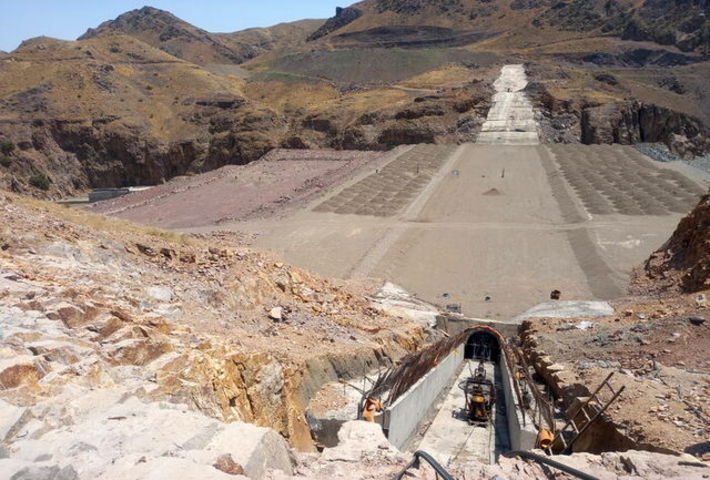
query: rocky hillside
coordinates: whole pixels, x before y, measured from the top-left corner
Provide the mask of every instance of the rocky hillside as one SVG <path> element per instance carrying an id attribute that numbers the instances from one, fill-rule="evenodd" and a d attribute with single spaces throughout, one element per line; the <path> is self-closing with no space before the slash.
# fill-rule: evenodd
<path id="1" fill-rule="evenodd" d="M 681 221 L 673 235 L 658 251 L 654 253 L 646 263 L 637 283 L 642 286 L 650 283 L 653 289 L 663 291 L 691 293 L 710 289 L 710 193 L 701 200 L 695 209 Z"/>
<path id="2" fill-rule="evenodd" d="M 265 52 L 280 46 L 285 42 L 297 43 L 299 38 L 303 40 L 323 22 L 317 20 L 278 25 L 271 28 L 253 29 L 229 34 L 223 33 L 209 33 L 186 22 L 165 11 L 150 7 L 145 7 L 127 12 L 112 20 L 107 21 L 95 28 L 90 28 L 79 40 L 117 35 L 128 35 L 181 59 L 201 65 L 212 64 L 238 64 Z"/>
<path id="3" fill-rule="evenodd" d="M 302 450 L 313 447 L 303 408 L 323 382 L 357 377 L 410 351 L 423 339 L 421 327 L 401 319 L 396 321 L 368 303 L 361 287 L 338 284 L 283 264 L 271 256 L 244 248 L 239 238 L 227 234 L 201 238 L 182 236 L 0 193 L 0 390 L 0 399 L 26 412 L 14 431 L 5 423 L 10 410 L 0 408 L 0 438 L 6 442 L 28 430 L 43 430 L 61 419 L 71 420 L 62 410 L 66 401 L 88 394 L 108 410 L 130 396 L 140 401 L 178 404 L 223 422 L 243 421 L 273 428 Z"/>
<path id="4" fill-rule="evenodd" d="M 683 48 L 668 44 L 668 35 L 644 42 L 623 40 L 628 23 L 637 18 L 670 18 L 664 25 L 685 42 L 696 34 L 695 23 L 686 24 L 686 14 L 699 18 L 702 5 L 691 2 L 642 2 L 632 12 L 629 2 L 566 2 L 499 0 L 482 2 L 461 0 L 402 2 L 395 0 L 368 0 L 340 10 L 327 22 L 309 20 L 233 33 L 208 33 L 164 11 L 148 7 L 132 11 L 92 29 L 74 43 L 41 37 L 27 41 L 0 61 L 0 186 L 15 192 L 48 198 L 68 196 L 96 188 L 159 183 L 175 176 L 254 161 L 273 148 L 385 149 L 405 143 L 456 143 L 474 140 L 490 103 L 491 85 L 504 63 L 525 61 L 532 83 L 529 90 L 543 126 L 542 139 L 552 142 L 612 143 L 665 142 L 673 152 L 689 157 L 709 151 L 710 102 L 706 81 L 710 68 L 700 46 Z M 653 6 L 658 13 L 645 15 Z"/>
<path id="5" fill-rule="evenodd" d="M 43 196 L 65 196 L 91 188 L 159 183 L 177 175 L 255 161 L 274 147 L 319 147 L 381 149 L 401 143 L 431 141 L 461 131 L 474 136 L 478 118 L 486 109 L 488 93 L 474 71 L 465 68 L 454 70 L 456 87 L 443 90 L 368 90 L 344 94 L 327 81 L 294 79 L 264 73 L 247 79 L 228 70 L 213 72 L 170 55 L 132 37 L 112 35 L 71 42 L 45 38 L 29 40 L 0 63 L 0 139 L 3 145 L 0 166 L 0 186 L 15 192 Z"/>
<path id="6" fill-rule="evenodd" d="M 421 27 L 426 25 L 440 27 L 437 37 L 440 41 L 446 38 L 453 41 L 462 34 L 455 29 L 482 30 L 506 37 L 520 47 L 535 37 L 521 34 L 520 29 L 537 30 L 545 37 L 556 35 L 560 38 L 570 37 L 564 32 L 571 32 L 576 36 L 613 36 L 627 40 L 649 41 L 664 45 L 672 45 L 685 52 L 693 52 L 706 56 L 710 55 L 710 40 L 706 16 L 710 13 L 710 8 L 704 0 L 646 0 L 641 2 L 629 0 L 611 2 L 604 0 L 574 0 L 568 1 L 546 0 L 416 0 L 365 0 L 339 12 L 326 25 L 330 26 L 317 37 L 328 35 L 334 42 L 354 32 L 370 32 L 372 41 L 378 29 L 390 27 L 396 24 Z M 468 43 L 480 40 L 474 37 Z"/>
<path id="7" fill-rule="evenodd" d="M 282 117 L 245 99 L 242 92 L 243 84 L 237 77 L 216 75 L 128 36 L 110 36 L 72 42 L 41 38 L 25 42 L 8 59 L 0 61 L 1 140 L 8 146 L 0 166 L 0 184 L 19 192 L 66 194 L 87 188 L 153 183 L 193 170 L 231 163 L 243 163 L 256 159 L 272 148 L 286 127 Z"/>

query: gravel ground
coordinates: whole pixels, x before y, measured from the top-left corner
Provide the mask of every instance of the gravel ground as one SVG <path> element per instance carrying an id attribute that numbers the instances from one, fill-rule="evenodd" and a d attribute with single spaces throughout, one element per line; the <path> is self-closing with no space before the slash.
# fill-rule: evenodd
<path id="1" fill-rule="evenodd" d="M 680 161 L 706 172 L 710 174 L 710 154 L 701 157 L 697 157 L 689 160 L 681 158 L 670 152 L 665 144 L 661 143 L 640 143 L 635 145 L 635 148 L 644 154 L 657 161 L 665 163 L 676 161 Z"/>

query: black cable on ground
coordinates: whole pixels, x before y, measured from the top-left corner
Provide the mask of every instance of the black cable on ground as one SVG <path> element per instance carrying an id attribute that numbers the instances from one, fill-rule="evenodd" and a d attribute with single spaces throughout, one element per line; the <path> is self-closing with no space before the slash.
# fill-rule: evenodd
<path id="1" fill-rule="evenodd" d="M 423 459 L 432 466 L 438 475 L 440 477 L 444 480 L 455 480 L 434 458 L 424 451 L 416 451 L 414 454 L 414 458 L 410 464 L 393 478 L 393 480 L 401 480 L 409 469 L 418 467 L 419 461 Z"/>
<path id="2" fill-rule="evenodd" d="M 548 457 L 543 455 L 539 455 L 529 451 L 517 450 L 519 451 L 512 451 L 505 454 L 504 456 L 509 457 L 517 456 L 526 459 L 534 461 L 539 463 L 544 464 L 569 474 L 583 480 L 600 480 L 596 477 L 564 464 L 551 459 Z"/>

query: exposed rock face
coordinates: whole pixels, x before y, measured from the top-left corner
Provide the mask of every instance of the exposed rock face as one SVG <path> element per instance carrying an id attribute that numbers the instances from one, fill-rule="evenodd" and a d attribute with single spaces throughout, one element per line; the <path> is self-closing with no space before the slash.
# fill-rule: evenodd
<path id="1" fill-rule="evenodd" d="M 389 11 L 408 15 L 421 14 L 427 11 L 432 11 L 436 13 L 444 13 L 452 11 L 458 11 L 463 9 L 463 2 L 460 0 L 445 0 L 441 1 L 423 0 L 376 0 L 376 7 L 379 12 Z"/>
<path id="2" fill-rule="evenodd" d="M 79 40 L 109 35 L 122 34 L 134 36 L 170 54 L 188 61 L 200 64 L 209 63 L 241 63 L 256 54 L 256 50 L 246 45 L 229 45 L 220 37 L 207 32 L 183 21 L 168 12 L 150 7 L 146 7 L 125 13 L 115 19 L 103 23 L 96 28 L 90 28 Z"/>
<path id="3" fill-rule="evenodd" d="M 308 41 L 316 40 L 329 34 L 351 23 L 362 16 L 362 11 L 356 8 L 352 7 L 345 8 L 337 7 L 335 16 L 327 20 L 325 24 L 308 37 Z"/>
<path id="4" fill-rule="evenodd" d="M 151 471 L 159 471 L 164 477 L 170 470 L 182 478 L 213 478 L 217 479 L 242 478 L 262 479 L 270 471 L 278 471 L 285 474 L 293 474 L 293 455 L 285 440 L 273 430 L 239 422 L 226 424 L 187 410 L 185 406 L 162 403 L 144 403 L 132 397 L 121 400 L 119 391 L 99 390 L 81 399 L 65 399 L 64 414 L 59 416 L 61 405 L 45 402 L 45 415 L 16 423 L 17 434 L 5 441 L 9 448 L 8 458 L 0 461 L 0 474 L 4 478 L 37 478 L 19 474 L 33 469 L 56 470 L 61 473 L 54 477 L 38 478 L 89 479 L 147 478 Z"/>
<path id="5" fill-rule="evenodd" d="M 582 144 L 612 143 L 631 144 L 641 142 L 665 142 L 672 151 L 682 156 L 702 155 L 710 149 L 710 142 L 707 129 L 700 120 L 654 105 L 648 105 L 637 102 L 626 104 L 608 104 L 583 109 L 580 122 Z"/>
<path id="6" fill-rule="evenodd" d="M 31 421 L 32 431 L 61 423 L 61 411 L 67 401 L 79 397 L 108 407 L 131 395 L 145 402 L 170 401 L 224 422 L 242 421 L 273 428 L 297 447 L 310 450 L 313 444 L 303 413 L 310 398 L 325 382 L 362 375 L 405 354 L 422 340 L 421 328 L 409 322 L 393 322 L 357 293 L 284 265 L 265 254 L 250 251 L 222 236 L 203 241 L 107 220 L 54 206 L 27 205 L 21 198 L 0 193 L 0 299 L 0 398 L 23 410 L 3 409 L 0 424 L 6 442 L 17 438 L 19 421 Z M 282 309 L 282 321 L 273 321 L 268 314 L 276 305 Z M 233 452 L 227 452 L 249 472 L 249 465 Z M 96 392 L 98 400 L 89 400 L 88 392 Z"/>
<path id="7" fill-rule="evenodd" d="M 656 42 L 663 45 L 673 45 L 684 51 L 698 53 L 707 57 L 710 47 L 706 20 L 710 8 L 704 0 L 651 0 L 640 2 L 625 0 L 618 1 L 592 0 L 559 1 L 553 0 L 515 0 L 509 3 L 496 0 L 418 0 L 414 1 L 396 0 L 368 0 L 357 5 L 370 18 L 374 15 L 382 15 L 382 19 L 374 22 L 376 26 L 411 25 L 411 17 L 418 16 L 429 25 L 439 25 L 438 17 L 446 18 L 447 23 L 455 22 L 457 27 L 463 27 L 467 22 L 485 19 L 496 11 L 505 22 L 510 12 L 533 11 L 523 23 L 527 25 L 580 33 L 613 35 L 624 39 Z M 404 18 L 391 18 L 393 13 Z M 373 22 L 365 22 L 372 27 Z"/>
<path id="8" fill-rule="evenodd" d="M 672 152 L 683 157 L 691 157 L 704 154 L 710 151 L 709 131 L 707 125 L 698 118 L 657 105 L 644 103 L 633 99 L 603 103 L 592 103 L 584 99 L 561 99 L 552 94 L 544 82 L 531 82 L 525 90 L 535 104 L 545 141 L 555 143 L 618 144 L 633 144 L 641 142 L 661 142 L 666 144 Z M 595 80 L 609 86 L 603 88 L 619 88 L 619 81 L 615 76 L 607 74 L 597 74 Z"/>
<path id="9" fill-rule="evenodd" d="M 653 41 L 665 45 L 674 45 L 683 51 L 697 51 L 707 57 L 710 53 L 710 37 L 708 33 L 708 22 L 707 18 L 710 13 L 710 6 L 705 0 L 646 0 L 643 5 L 629 21 L 623 29 L 622 39 Z"/>
<path id="10" fill-rule="evenodd" d="M 671 238 L 656 252 L 652 255 L 645 265 L 645 277 L 662 290 L 675 291 L 679 290 L 688 293 L 696 292 L 710 289 L 710 193 L 703 198 L 695 209 L 681 221 Z"/>
<path id="11" fill-rule="evenodd" d="M 350 149 L 383 150 L 399 145 L 423 143 L 456 143 L 475 140 L 485 115 L 489 108 L 492 91 L 489 85 L 478 81 L 459 87 L 434 93 L 426 97 L 415 98 L 413 102 L 396 108 L 387 109 L 364 115 L 354 121 L 347 117 L 328 114 L 321 114 L 308 117 L 303 124 L 307 129 L 300 134 L 305 138 L 312 138 L 307 130 L 313 130 L 325 134 L 325 138 L 313 139 L 324 143 L 333 148 Z"/>
<path id="12" fill-rule="evenodd" d="M 604 2 L 597 0 L 581 0 L 572 2 L 547 2 L 548 9 L 535 22 L 545 21 L 550 25 L 556 26 L 566 30 L 577 31 L 588 31 L 600 28 L 603 32 L 619 32 L 628 17 L 628 2 Z"/>
<path id="13" fill-rule="evenodd" d="M 13 92 L 0 98 L 5 117 L 0 127 L 0 139 L 12 147 L 0 168 L 0 186 L 17 192 L 51 196 L 66 195 L 92 187 L 116 187 L 139 184 L 155 184 L 174 176 L 218 167 L 229 163 L 242 164 L 255 160 L 279 144 L 287 129 L 285 118 L 272 111 L 248 102 L 234 83 L 209 73 L 129 37 L 100 37 L 80 42 L 76 47 L 70 42 L 48 39 L 28 41 L 0 66 L 5 88 Z M 25 84 L 26 78 L 49 70 L 55 80 L 29 89 Z M 41 174 L 50 180 L 45 189 L 32 186 L 30 179 Z M 117 69 L 113 63 L 130 65 Z"/>

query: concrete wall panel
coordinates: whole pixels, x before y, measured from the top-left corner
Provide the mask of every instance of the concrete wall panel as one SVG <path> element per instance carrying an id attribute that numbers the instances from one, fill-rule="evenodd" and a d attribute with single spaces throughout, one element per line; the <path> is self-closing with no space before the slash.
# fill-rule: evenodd
<path id="1" fill-rule="evenodd" d="M 464 346 L 461 345 L 436 367 L 430 371 L 423 377 L 405 394 L 401 397 L 391 406 L 386 408 L 385 419 L 385 426 L 388 432 L 388 440 L 398 448 L 402 447 L 415 431 L 421 422 L 426 417 L 434 402 L 455 375 L 464 360 Z"/>

